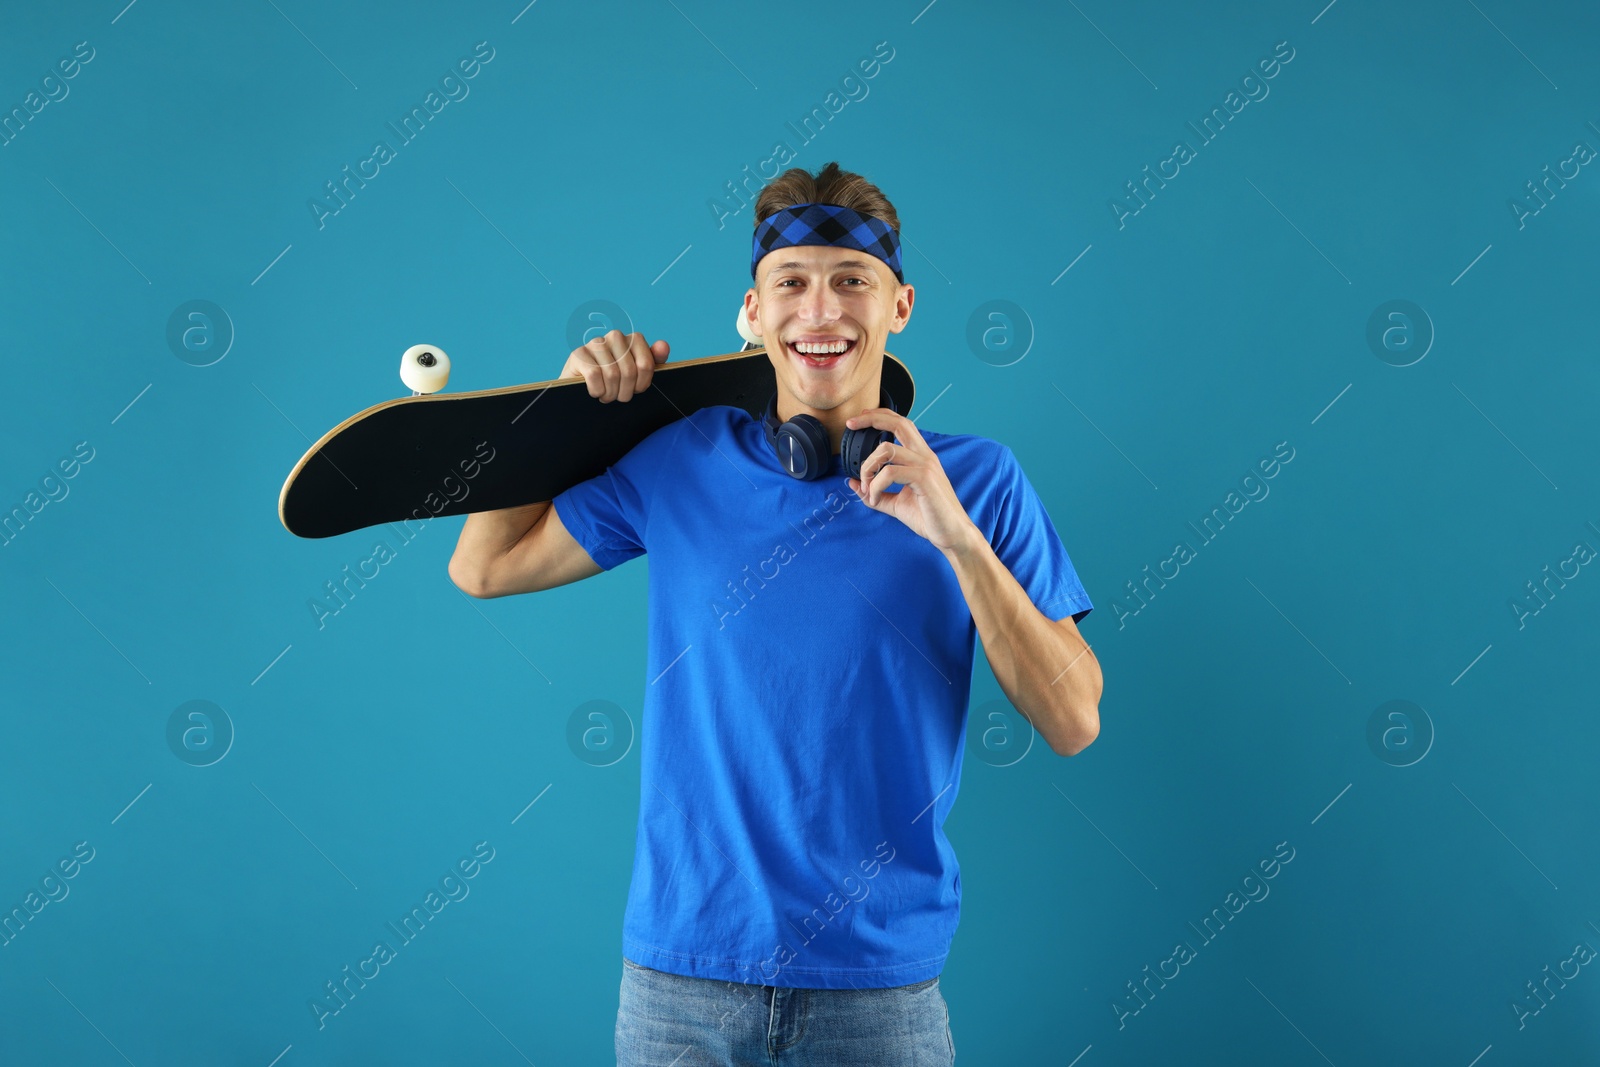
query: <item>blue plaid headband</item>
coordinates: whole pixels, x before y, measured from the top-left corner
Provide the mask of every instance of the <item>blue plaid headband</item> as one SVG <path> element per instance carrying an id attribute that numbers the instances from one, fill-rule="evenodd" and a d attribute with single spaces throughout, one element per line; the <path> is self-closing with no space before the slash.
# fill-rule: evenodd
<path id="1" fill-rule="evenodd" d="M 762 220 L 755 229 L 751 265 L 752 279 L 756 276 L 757 263 L 768 253 L 783 247 L 806 245 L 823 245 L 849 248 L 864 252 L 882 260 L 900 282 L 905 283 L 901 266 L 901 249 L 897 231 L 876 217 L 863 215 L 851 209 L 832 204 L 806 203 L 785 208 Z"/>

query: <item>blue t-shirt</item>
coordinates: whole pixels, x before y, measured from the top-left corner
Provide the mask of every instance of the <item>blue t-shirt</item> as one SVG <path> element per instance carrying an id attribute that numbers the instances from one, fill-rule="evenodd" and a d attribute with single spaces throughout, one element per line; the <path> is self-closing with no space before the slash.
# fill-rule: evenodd
<path id="1" fill-rule="evenodd" d="M 641 798 L 634 867 L 624 923 L 623 956 L 639 965 L 687 976 L 787 987 L 878 988 L 921 982 L 941 973 L 959 917 L 958 861 L 942 827 L 958 792 L 977 630 L 952 566 L 938 549 L 899 520 L 869 508 L 850 489 L 836 453 L 824 477 L 806 482 L 784 472 L 758 421 L 738 407 L 713 405 L 656 431 L 603 473 L 556 496 L 553 505 L 565 527 L 603 569 L 649 552 L 647 683 L 640 730 Z M 1093 607 L 1041 502 L 1009 448 L 987 438 L 922 431 L 967 512 L 1035 605 L 1051 619 L 1086 616 Z"/>

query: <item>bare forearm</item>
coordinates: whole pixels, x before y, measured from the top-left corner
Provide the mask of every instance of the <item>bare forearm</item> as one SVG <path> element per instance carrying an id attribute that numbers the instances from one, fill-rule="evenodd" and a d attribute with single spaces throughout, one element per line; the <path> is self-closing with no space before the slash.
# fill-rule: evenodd
<path id="1" fill-rule="evenodd" d="M 1070 618 L 1057 623 L 1039 611 L 975 526 L 972 535 L 946 554 L 962 589 L 995 677 L 1011 703 L 1027 716 L 1054 751 L 1065 756 L 1078 753 L 1094 739 L 1099 729 L 1098 704 L 1103 684 L 1099 664 Z"/>

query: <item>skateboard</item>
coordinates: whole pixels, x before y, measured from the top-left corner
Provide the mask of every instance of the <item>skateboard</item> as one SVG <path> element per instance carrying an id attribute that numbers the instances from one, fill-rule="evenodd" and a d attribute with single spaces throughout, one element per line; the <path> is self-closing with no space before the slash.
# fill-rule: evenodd
<path id="1" fill-rule="evenodd" d="M 401 378 L 414 394 L 382 402 L 357 413 L 325 433 L 294 466 L 279 493 L 279 519 L 290 533 L 307 538 L 327 537 L 374 525 L 500 509 L 552 499 L 562 491 L 603 472 L 654 431 L 707 406 L 737 405 L 759 420 L 777 384 L 766 350 L 750 341 L 742 351 L 657 365 L 649 386 L 629 400 L 604 403 L 590 395 L 581 376 L 503 388 L 453 394 L 439 393 L 448 380 L 450 358 L 434 345 L 415 345 L 402 356 Z M 903 413 L 912 410 L 914 383 L 904 363 L 885 352 L 881 381 Z"/>

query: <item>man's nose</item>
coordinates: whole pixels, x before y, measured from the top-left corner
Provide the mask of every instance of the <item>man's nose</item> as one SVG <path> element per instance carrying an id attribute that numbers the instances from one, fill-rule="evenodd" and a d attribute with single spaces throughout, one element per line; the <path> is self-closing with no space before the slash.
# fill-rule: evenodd
<path id="1" fill-rule="evenodd" d="M 824 325 L 837 320 L 841 314 L 841 303 L 837 295 L 827 285 L 813 287 L 802 300 L 799 312 L 801 319 L 809 324 Z"/>

